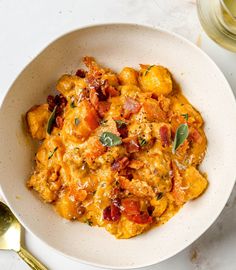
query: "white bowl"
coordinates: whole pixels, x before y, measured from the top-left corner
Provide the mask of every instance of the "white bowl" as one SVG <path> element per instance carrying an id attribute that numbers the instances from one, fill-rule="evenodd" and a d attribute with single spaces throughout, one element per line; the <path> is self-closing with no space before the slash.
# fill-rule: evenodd
<path id="1" fill-rule="evenodd" d="M 54 249 L 70 257 L 89 264 L 116 269 L 141 267 L 157 263 L 172 256 L 186 247 L 199 237 L 213 222 L 221 212 L 232 190 L 235 179 L 236 155 L 236 107 L 233 94 L 225 78 L 211 59 L 198 48 L 181 37 L 165 31 L 144 26 L 125 24 L 112 24 L 87 27 L 65 35 L 51 44 L 45 49 L 23 70 L 9 90 L 2 105 L 0 113 L 0 173 L 1 187 L 7 202 L 22 224 L 31 232 Z M 101 63 L 118 71 L 125 66 L 138 67 L 139 63 L 157 63 L 168 67 L 183 90 L 188 99 L 198 108 L 206 122 L 205 129 L 209 142 L 207 154 L 201 167 L 202 171 L 207 172 L 210 184 L 205 194 L 198 199 L 188 203 L 169 222 L 142 235 L 128 240 L 117 240 L 102 228 L 91 227 L 77 222 L 65 222 L 55 213 L 50 205 L 43 204 L 36 195 L 25 188 L 25 183 L 32 169 L 32 162 L 34 155 L 33 144 L 24 133 L 22 127 L 22 116 L 31 106 L 45 101 L 48 94 L 54 87 L 56 81 L 63 73 L 75 71 L 81 63 L 81 58 L 86 55 L 92 55 Z"/>

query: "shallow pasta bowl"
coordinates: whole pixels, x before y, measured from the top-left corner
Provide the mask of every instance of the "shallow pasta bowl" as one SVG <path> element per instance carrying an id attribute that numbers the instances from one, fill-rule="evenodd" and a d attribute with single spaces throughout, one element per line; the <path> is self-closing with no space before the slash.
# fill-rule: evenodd
<path id="1" fill-rule="evenodd" d="M 172 256 L 186 247 L 199 237 L 214 221 L 222 210 L 229 197 L 235 181 L 236 147 L 235 141 L 236 135 L 236 106 L 233 94 L 226 80 L 213 61 L 198 48 L 184 39 L 174 34 L 162 30 L 144 26 L 128 24 L 111 24 L 105 25 L 92 26 L 80 29 L 65 35 L 53 42 L 36 57 L 21 73 L 14 82 L 4 100 L 0 112 L 0 183 L 6 200 L 17 217 L 28 230 L 56 250 L 70 257 L 89 264 L 116 269 L 141 267 L 159 262 Z M 206 157 L 200 169 L 208 174 L 209 186 L 206 192 L 199 199 L 187 203 L 169 222 L 142 235 L 128 240 L 117 240 L 103 229 L 89 226 L 76 222 L 65 222 L 55 213 L 50 205 L 43 204 L 35 194 L 27 190 L 25 183 L 32 169 L 32 161 L 34 157 L 34 146 L 25 134 L 22 125 L 22 115 L 33 105 L 43 103 L 50 90 L 54 88 L 56 80 L 64 73 L 74 72 L 81 63 L 81 58 L 86 55 L 92 55 L 102 64 L 117 71 L 126 66 L 138 67 L 139 63 L 158 64 L 168 67 L 190 101 L 201 113 L 206 122 L 205 131 L 209 142 Z"/>

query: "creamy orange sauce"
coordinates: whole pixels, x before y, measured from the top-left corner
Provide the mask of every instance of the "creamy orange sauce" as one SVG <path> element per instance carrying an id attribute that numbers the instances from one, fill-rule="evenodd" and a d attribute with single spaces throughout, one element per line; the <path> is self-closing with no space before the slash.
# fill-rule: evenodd
<path id="1" fill-rule="evenodd" d="M 100 66 L 90 57 L 85 57 L 84 61 L 88 70 L 79 70 L 76 75 L 63 75 L 59 80 L 56 87 L 61 96 L 48 98 L 48 103 L 32 107 L 26 114 L 29 131 L 33 138 L 42 142 L 39 147 L 35 159 L 36 163 L 34 173 L 27 182 L 27 186 L 36 190 L 44 202 L 52 204 L 58 214 L 67 219 L 87 223 L 92 226 L 99 226 L 104 227 L 118 238 L 129 238 L 140 234 L 154 226 L 165 223 L 188 201 L 196 198 L 203 193 L 208 183 L 204 175 L 198 171 L 198 166 L 204 158 L 207 142 L 203 127 L 204 122 L 199 112 L 192 106 L 178 89 L 173 81 L 171 74 L 165 67 L 153 65 L 142 65 L 139 71 L 126 67 L 118 74 Z M 186 137 L 176 149 L 174 144 L 179 128 L 184 126 L 187 130 Z M 53 118 L 52 111 L 56 112 Z"/>

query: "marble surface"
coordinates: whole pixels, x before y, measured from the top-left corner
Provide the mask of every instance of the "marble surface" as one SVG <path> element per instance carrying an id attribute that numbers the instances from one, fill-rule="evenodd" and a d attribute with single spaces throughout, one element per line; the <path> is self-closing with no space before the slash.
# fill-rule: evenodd
<path id="1" fill-rule="evenodd" d="M 224 73 L 236 95 L 236 54 L 231 53 L 217 46 L 203 33 L 197 18 L 195 0 L 113 0 L 85 0 L 69 0 L 65 1 L 55 0 L 48 1 L 44 0 L 39 1 L 35 0 L 0 0 L 0 72 L 1 76 L 0 85 L 0 104 L 7 90 L 17 75 L 32 58 L 49 43 L 62 34 L 81 26 L 97 23 L 112 22 L 128 22 L 143 23 L 164 28 L 180 34 L 199 46 L 212 58 Z M 147 270 L 151 269 L 162 270 L 236 270 L 236 264 L 236 187 L 223 211 L 214 224 L 194 243 L 179 254 L 157 265 L 144 268 Z M 25 244 L 30 251 L 52 270 L 76 269 L 91 270 L 99 269 L 87 265 L 83 265 L 59 255 L 44 244 L 34 236 L 25 231 Z M 13 252 L 0 251 L 0 270 L 23 270 L 30 269 Z M 226 176 L 222 183 L 228 180 Z"/>

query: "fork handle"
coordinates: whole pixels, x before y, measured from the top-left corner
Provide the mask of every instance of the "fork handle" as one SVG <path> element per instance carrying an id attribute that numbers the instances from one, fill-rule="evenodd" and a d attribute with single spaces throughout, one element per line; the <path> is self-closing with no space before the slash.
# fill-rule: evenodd
<path id="1" fill-rule="evenodd" d="M 20 257 L 32 268 L 30 269 L 37 270 L 48 270 L 45 266 L 38 261 L 35 257 L 22 247 L 21 247 L 19 251 L 17 252 Z"/>

